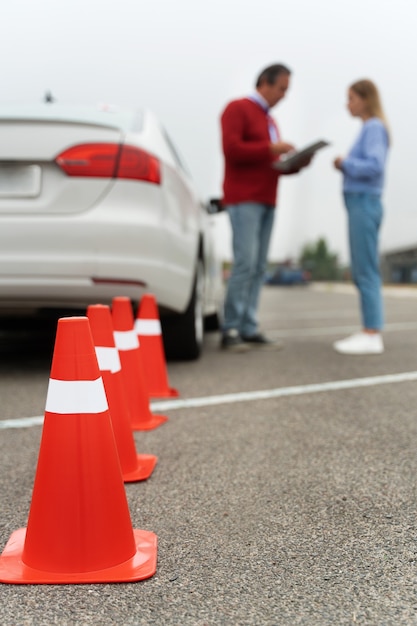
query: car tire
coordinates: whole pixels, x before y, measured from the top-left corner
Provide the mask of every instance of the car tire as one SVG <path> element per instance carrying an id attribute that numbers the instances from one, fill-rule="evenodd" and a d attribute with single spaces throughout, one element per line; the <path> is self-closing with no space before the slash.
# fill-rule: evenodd
<path id="1" fill-rule="evenodd" d="M 205 277 L 203 261 L 199 259 L 196 270 L 192 293 L 188 306 L 184 313 L 167 317 L 161 320 L 164 345 L 165 352 L 168 359 L 182 360 L 195 360 L 201 355 L 204 332 L 204 299 Z"/>

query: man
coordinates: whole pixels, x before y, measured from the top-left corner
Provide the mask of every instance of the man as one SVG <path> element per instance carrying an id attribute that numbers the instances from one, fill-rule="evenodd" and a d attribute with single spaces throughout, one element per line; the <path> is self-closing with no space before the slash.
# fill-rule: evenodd
<path id="1" fill-rule="evenodd" d="M 256 90 L 251 96 L 230 102 L 221 115 L 222 142 L 225 164 L 222 203 L 229 214 L 232 230 L 234 263 L 227 287 L 224 311 L 224 320 L 221 347 L 228 350 L 243 351 L 255 346 L 264 347 L 274 344 L 258 330 L 257 312 L 260 290 L 263 283 L 267 260 L 268 249 L 273 225 L 279 172 L 273 168 L 273 162 L 294 149 L 293 145 L 281 140 L 278 127 L 268 112 L 286 95 L 290 80 L 290 70 L 280 63 L 264 68 L 257 79 Z M 303 167 L 309 163 L 309 159 L 303 163 Z"/>

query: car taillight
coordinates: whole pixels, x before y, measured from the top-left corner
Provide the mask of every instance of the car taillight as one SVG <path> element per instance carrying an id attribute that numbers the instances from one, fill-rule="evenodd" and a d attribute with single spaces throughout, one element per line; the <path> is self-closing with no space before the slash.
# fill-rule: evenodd
<path id="1" fill-rule="evenodd" d="M 118 178 L 142 180 L 157 184 L 161 183 L 160 167 L 160 163 L 158 159 L 145 151 L 125 144 L 122 148 L 119 160 L 116 177 Z"/>
<path id="2" fill-rule="evenodd" d="M 143 150 L 133 146 L 108 143 L 95 143 L 74 146 L 66 150 L 56 157 L 55 162 L 68 176 L 79 177 L 119 178 L 124 179 L 139 180 L 159 184 L 161 180 L 159 159 Z"/>
<path id="3" fill-rule="evenodd" d="M 109 178 L 114 177 L 120 149 L 118 144 L 103 143 L 101 144 L 84 144 L 71 147 L 60 154 L 55 160 L 58 165 L 68 176 L 81 177 L 102 177 Z"/>

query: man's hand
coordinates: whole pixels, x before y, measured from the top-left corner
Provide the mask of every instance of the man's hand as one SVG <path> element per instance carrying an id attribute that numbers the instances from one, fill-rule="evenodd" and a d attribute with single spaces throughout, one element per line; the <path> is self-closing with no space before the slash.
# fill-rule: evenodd
<path id="1" fill-rule="evenodd" d="M 270 149 L 273 155 L 275 156 L 279 156 L 295 150 L 295 148 L 292 144 L 285 142 L 282 141 L 270 144 Z"/>

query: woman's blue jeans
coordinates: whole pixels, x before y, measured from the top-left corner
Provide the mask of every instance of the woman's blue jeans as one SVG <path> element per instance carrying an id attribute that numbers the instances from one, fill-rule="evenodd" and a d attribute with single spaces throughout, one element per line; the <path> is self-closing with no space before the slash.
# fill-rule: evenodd
<path id="1" fill-rule="evenodd" d="M 352 278 L 359 291 L 363 328 L 381 330 L 383 326 L 383 308 L 378 246 L 379 232 L 383 214 L 383 209 L 380 196 L 375 194 L 344 192 L 344 199 L 348 214 L 349 236 Z"/>
<path id="2" fill-rule="evenodd" d="M 257 312 L 260 292 L 264 279 L 266 269 L 269 244 L 273 226 L 275 210 L 273 206 L 251 202 L 226 206 L 230 218 L 232 230 L 232 243 L 234 260 L 231 274 L 228 283 L 224 311 L 224 330 L 235 329 L 243 336 L 251 336 L 257 333 L 258 329 Z"/>

